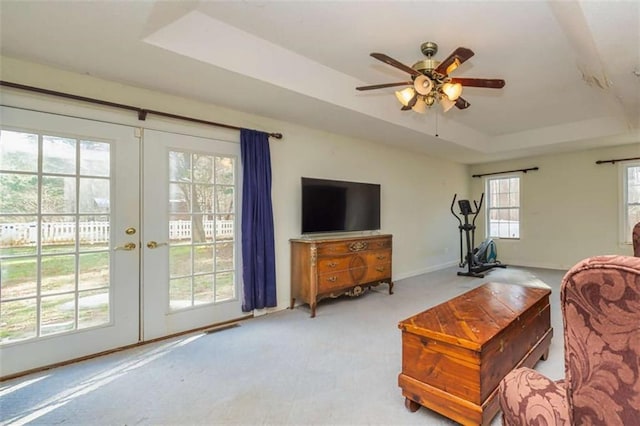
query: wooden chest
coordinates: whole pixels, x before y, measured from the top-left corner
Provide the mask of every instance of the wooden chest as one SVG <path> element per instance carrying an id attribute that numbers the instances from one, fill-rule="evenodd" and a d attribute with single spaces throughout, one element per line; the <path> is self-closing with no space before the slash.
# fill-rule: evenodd
<path id="1" fill-rule="evenodd" d="M 400 322 L 398 326 L 402 331 L 402 370 L 398 379 L 408 409 L 415 411 L 422 405 L 462 424 L 488 424 L 499 410 L 497 387 L 502 378 L 515 367 L 524 366 L 533 367 L 539 359 L 546 359 L 553 332 L 550 323 L 549 289 L 498 283 L 487 283 L 448 301 Z"/>
<path id="2" fill-rule="evenodd" d="M 344 294 L 357 297 L 368 287 L 382 283 L 389 283 L 389 293 L 392 294 L 392 235 L 377 235 L 371 236 L 313 239 L 291 239 L 291 306 L 292 310 L 297 299 L 309 304 L 311 309 L 311 317 L 315 317 L 317 302 L 326 297 L 337 297 Z"/>

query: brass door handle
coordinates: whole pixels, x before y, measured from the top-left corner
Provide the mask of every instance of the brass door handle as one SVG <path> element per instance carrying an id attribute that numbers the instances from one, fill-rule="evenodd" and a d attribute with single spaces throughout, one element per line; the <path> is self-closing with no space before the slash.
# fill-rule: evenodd
<path id="1" fill-rule="evenodd" d="M 114 248 L 115 251 L 119 250 L 130 251 L 135 249 L 136 248 L 136 244 L 134 243 L 128 243 L 123 246 L 119 246 Z"/>
<path id="2" fill-rule="evenodd" d="M 380 266 L 378 267 L 376 267 L 376 271 L 381 272 L 382 272 L 386 269 L 384 267 Z"/>
<path id="3" fill-rule="evenodd" d="M 150 241 L 145 245 L 150 249 L 155 249 L 155 248 L 168 245 L 168 243 L 158 243 L 155 241 Z"/>

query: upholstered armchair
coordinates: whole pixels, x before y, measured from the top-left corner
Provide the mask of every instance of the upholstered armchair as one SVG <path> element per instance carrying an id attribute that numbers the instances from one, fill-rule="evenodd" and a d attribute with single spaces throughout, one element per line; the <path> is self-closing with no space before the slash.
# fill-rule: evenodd
<path id="1" fill-rule="evenodd" d="M 552 381 L 532 369 L 522 368 L 513 370 L 500 382 L 499 399 L 503 414 L 503 425 L 640 425 L 640 258 L 628 256 L 599 256 L 583 260 L 573 267 L 563 278 L 560 297 L 563 320 L 565 363 L 565 378 L 560 381 Z"/>
<path id="2" fill-rule="evenodd" d="M 637 222 L 632 231 L 632 239 L 634 252 L 634 256 L 636 257 L 640 257 L 640 222 Z"/>

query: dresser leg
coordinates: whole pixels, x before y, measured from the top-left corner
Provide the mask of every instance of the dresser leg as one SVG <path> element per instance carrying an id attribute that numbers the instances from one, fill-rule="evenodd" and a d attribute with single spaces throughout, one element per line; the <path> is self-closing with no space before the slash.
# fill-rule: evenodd
<path id="1" fill-rule="evenodd" d="M 389 283 L 389 295 L 390 295 L 394 294 L 393 289 L 394 284 L 391 280 Z"/>
<path id="2" fill-rule="evenodd" d="M 316 303 L 312 303 L 310 306 L 311 310 L 311 318 L 315 318 L 316 314 Z"/>
<path id="3" fill-rule="evenodd" d="M 410 412 L 414 412 L 418 410 L 421 406 L 420 404 L 408 398 L 405 398 L 405 406 Z"/>
<path id="4" fill-rule="evenodd" d="M 295 306 L 295 301 L 296 299 L 292 297 L 290 303 L 290 309 L 292 309 L 293 310 Z"/>

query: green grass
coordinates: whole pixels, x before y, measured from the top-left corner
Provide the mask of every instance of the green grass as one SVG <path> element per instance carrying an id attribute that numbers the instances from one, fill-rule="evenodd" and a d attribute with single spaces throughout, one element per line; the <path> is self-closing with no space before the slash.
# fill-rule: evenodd
<path id="1" fill-rule="evenodd" d="M 35 279 L 35 272 L 36 256 L 30 256 L 28 257 L 8 258 L 2 259 L 2 275 L 3 287 L 9 283 L 18 283 Z M 75 273 L 75 256 L 72 254 L 68 255 L 41 256 L 41 268 L 45 276 L 67 275 Z M 82 253 L 82 266 L 85 271 L 90 271 L 104 268 L 104 260 L 105 252 Z"/>

